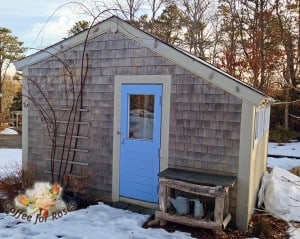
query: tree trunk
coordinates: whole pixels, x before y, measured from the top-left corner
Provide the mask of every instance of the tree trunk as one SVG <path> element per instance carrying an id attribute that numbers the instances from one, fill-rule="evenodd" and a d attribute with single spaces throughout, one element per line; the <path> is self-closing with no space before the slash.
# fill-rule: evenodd
<path id="1" fill-rule="evenodd" d="M 288 100 L 289 102 L 289 88 L 287 88 L 285 89 L 286 95 L 286 102 L 288 103 L 285 103 L 284 118 L 284 127 L 287 131 L 289 128 L 289 105 Z"/>

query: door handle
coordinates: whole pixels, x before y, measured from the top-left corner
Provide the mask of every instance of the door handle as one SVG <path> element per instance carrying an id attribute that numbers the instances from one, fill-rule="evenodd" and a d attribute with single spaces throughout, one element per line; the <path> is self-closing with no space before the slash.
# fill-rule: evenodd
<path id="1" fill-rule="evenodd" d="M 124 144 L 125 142 L 125 137 L 123 136 L 121 136 L 121 144 Z"/>
<path id="2" fill-rule="evenodd" d="M 121 144 L 124 144 L 125 142 L 125 137 L 124 137 L 122 132 L 121 131 L 117 131 L 117 134 L 120 135 Z"/>

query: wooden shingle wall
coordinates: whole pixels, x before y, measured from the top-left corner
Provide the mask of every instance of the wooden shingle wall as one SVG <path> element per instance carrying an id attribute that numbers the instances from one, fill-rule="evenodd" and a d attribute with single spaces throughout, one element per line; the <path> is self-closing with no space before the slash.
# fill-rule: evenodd
<path id="1" fill-rule="evenodd" d="M 80 126 L 80 134 L 89 138 L 87 139 L 79 139 L 77 148 L 88 152 L 76 152 L 75 161 L 88 163 L 87 170 L 93 177 L 92 188 L 98 191 L 104 196 L 110 197 L 112 185 L 113 118 L 113 103 L 114 95 L 121 92 L 113 92 L 115 75 L 172 75 L 172 79 L 170 123 L 169 162 L 169 167 L 185 168 L 193 170 L 203 170 L 228 175 L 237 175 L 238 165 L 240 127 L 241 111 L 241 100 L 208 83 L 204 80 L 125 36 L 120 33 L 108 33 L 91 40 L 87 46 L 89 68 L 87 74 L 87 83 L 83 91 L 83 108 L 88 111 L 83 112 L 81 121 L 87 123 Z M 48 59 L 29 67 L 29 74 L 32 79 L 39 82 L 46 91 L 50 102 L 58 108 L 67 108 L 70 101 L 70 90 L 68 80 L 65 76 L 66 72 L 60 63 Z M 46 136 L 46 128 L 44 122 L 39 119 L 38 112 L 30 106 L 29 116 L 28 155 L 29 162 L 35 162 L 39 167 L 39 178 L 46 180 L 44 171 L 50 171 L 48 158 L 50 151 L 48 147 L 50 143 Z M 83 47 L 80 45 L 60 54 L 73 72 L 75 82 L 79 85 L 80 71 L 80 62 Z M 85 166 L 74 166 L 78 172 Z M 64 117 L 64 112 L 59 112 L 60 117 Z M 66 126 L 60 124 L 61 130 Z M 77 85 L 74 90 L 79 90 Z"/>
<path id="2" fill-rule="evenodd" d="M 169 165 L 174 167 L 183 168 L 187 168 L 191 170 L 199 169 L 211 172 L 229 175 L 236 176 L 238 172 L 239 140 L 240 132 L 241 106 L 241 100 L 228 94 L 221 89 L 216 87 L 193 75 L 183 72 L 186 74 L 174 75 L 172 83 L 170 127 Z"/>

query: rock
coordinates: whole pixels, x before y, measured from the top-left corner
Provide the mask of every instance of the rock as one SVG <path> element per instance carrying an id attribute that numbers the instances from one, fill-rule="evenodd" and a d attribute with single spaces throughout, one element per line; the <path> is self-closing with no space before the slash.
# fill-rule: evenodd
<path id="1" fill-rule="evenodd" d="M 300 177 L 300 166 L 297 166 L 291 169 L 291 173 L 292 173 Z"/>
<path id="2" fill-rule="evenodd" d="M 160 223 L 160 219 L 155 219 L 148 221 L 145 225 L 144 224 L 145 228 L 154 227 L 159 227 Z"/>

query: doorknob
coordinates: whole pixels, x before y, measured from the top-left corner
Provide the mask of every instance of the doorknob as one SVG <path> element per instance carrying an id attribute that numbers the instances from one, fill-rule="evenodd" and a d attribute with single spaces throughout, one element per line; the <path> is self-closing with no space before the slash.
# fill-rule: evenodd
<path id="1" fill-rule="evenodd" d="M 121 144 L 124 144 L 125 142 L 125 137 L 123 136 L 121 136 Z"/>
<path id="2" fill-rule="evenodd" d="M 126 143 L 125 142 L 125 137 L 124 137 L 122 132 L 121 131 L 117 131 L 117 134 L 120 135 L 121 143 L 122 144 Z"/>

